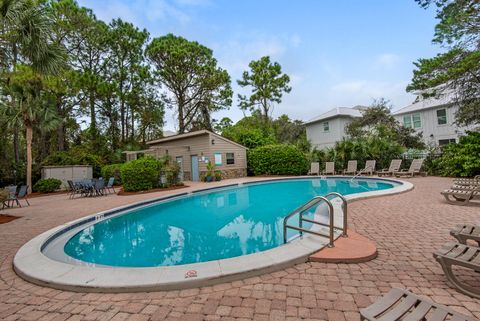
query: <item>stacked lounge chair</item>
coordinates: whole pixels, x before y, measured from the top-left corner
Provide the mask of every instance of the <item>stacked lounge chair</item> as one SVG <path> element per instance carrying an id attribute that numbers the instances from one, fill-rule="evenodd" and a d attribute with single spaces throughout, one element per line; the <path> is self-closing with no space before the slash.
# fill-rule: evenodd
<path id="1" fill-rule="evenodd" d="M 480 185 L 480 175 L 477 175 L 473 178 L 458 178 L 454 179 L 454 184 L 459 185 L 464 185 L 468 186 L 475 185 Z"/>
<path id="2" fill-rule="evenodd" d="M 453 185 L 452 188 L 442 191 L 441 193 L 445 198 L 448 203 L 452 204 L 461 205 L 465 205 L 469 204 L 473 200 L 480 200 L 480 185 L 476 186 L 468 187 L 462 187 Z"/>
<path id="3" fill-rule="evenodd" d="M 449 242 L 444 245 L 438 250 L 433 253 L 434 258 L 439 262 L 449 282 L 461 292 L 475 298 L 480 298 L 480 288 L 472 286 L 464 282 L 455 275 L 452 268 L 454 266 L 462 267 L 476 272 L 480 272 L 480 247 L 477 246 L 467 245 L 467 241 L 470 240 L 474 241 L 478 244 L 480 244 L 480 226 L 466 224 L 458 225 L 449 233 L 459 242 Z"/>
<path id="4" fill-rule="evenodd" d="M 382 170 L 377 172 L 378 176 L 388 175 L 389 176 L 393 176 L 395 172 L 399 172 L 400 170 L 401 165 L 402 161 L 401 159 L 392 159 L 389 168 L 382 169 Z"/>
<path id="5" fill-rule="evenodd" d="M 454 185 L 448 189 L 441 192 L 441 193 L 445 198 L 448 203 L 452 204 L 463 205 L 467 205 L 470 201 L 475 200 L 480 200 L 480 180 L 477 180 L 478 175 L 473 179 L 454 179 Z"/>
<path id="6" fill-rule="evenodd" d="M 408 176 L 413 177 L 416 175 L 421 175 L 425 176 L 425 172 L 421 172 L 421 168 L 423 164 L 424 159 L 414 159 L 411 164 L 408 170 L 407 171 L 403 170 L 394 172 L 394 175 L 397 177 L 404 176 Z"/>

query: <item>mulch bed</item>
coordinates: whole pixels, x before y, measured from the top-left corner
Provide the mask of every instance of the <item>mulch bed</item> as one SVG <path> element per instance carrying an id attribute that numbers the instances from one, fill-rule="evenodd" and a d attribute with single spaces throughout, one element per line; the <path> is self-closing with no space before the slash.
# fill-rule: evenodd
<path id="1" fill-rule="evenodd" d="M 158 192 L 173 190 L 181 189 L 189 187 L 190 186 L 184 185 L 180 186 L 174 186 L 166 188 L 157 188 L 149 190 L 144 191 L 132 192 L 125 192 L 122 187 L 118 193 L 116 194 L 120 196 L 125 196 L 134 195 L 151 193 Z"/>
<path id="2" fill-rule="evenodd" d="M 6 214 L 0 214 L 0 224 L 2 224 L 7 223 L 16 219 L 21 218 L 19 217 Z"/>

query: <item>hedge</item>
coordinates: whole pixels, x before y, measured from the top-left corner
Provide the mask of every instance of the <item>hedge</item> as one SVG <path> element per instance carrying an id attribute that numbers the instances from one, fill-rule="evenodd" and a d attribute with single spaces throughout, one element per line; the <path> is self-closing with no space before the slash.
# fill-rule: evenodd
<path id="1" fill-rule="evenodd" d="M 434 160 L 433 163 L 437 170 L 444 176 L 471 177 L 480 174 L 480 133 L 476 132 L 467 132 L 467 136 L 462 136 L 457 144 L 453 143 L 443 147 L 443 152 L 442 156 Z"/>
<path id="2" fill-rule="evenodd" d="M 162 167 L 162 162 L 153 158 L 149 157 L 145 157 L 140 159 L 130 161 L 126 163 L 121 166 L 121 174 L 123 186 L 124 191 L 137 191 L 148 190 L 157 187 L 159 184 L 160 175 L 160 171 Z"/>
<path id="3" fill-rule="evenodd" d="M 299 175 L 306 174 L 308 170 L 308 162 L 306 157 L 300 149 L 294 145 L 282 144 L 284 145 L 270 145 L 259 147 L 249 151 L 248 156 L 248 162 L 249 170 L 255 175 L 260 175 L 264 174 L 271 175 Z"/>
<path id="4" fill-rule="evenodd" d="M 50 193 L 55 191 L 59 189 L 62 183 L 61 180 L 60 180 L 53 178 L 48 178 L 46 179 L 41 179 L 37 181 L 33 187 L 33 191 L 43 193 Z"/>
<path id="5" fill-rule="evenodd" d="M 110 177 L 114 177 L 114 184 L 116 185 L 120 185 L 122 184 L 121 173 L 121 167 L 125 164 L 121 163 L 117 163 L 119 164 L 114 164 L 103 166 L 101 170 L 102 176 L 107 182 Z"/>

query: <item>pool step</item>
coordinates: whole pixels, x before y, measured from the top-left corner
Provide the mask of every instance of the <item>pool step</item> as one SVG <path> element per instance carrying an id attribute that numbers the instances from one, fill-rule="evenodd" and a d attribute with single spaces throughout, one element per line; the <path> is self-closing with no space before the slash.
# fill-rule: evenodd
<path id="1" fill-rule="evenodd" d="M 377 249 L 375 243 L 369 239 L 349 229 L 348 232 L 348 237 L 340 237 L 334 242 L 335 246 L 331 248 L 326 247 L 310 256 L 308 260 L 312 262 L 335 263 L 360 263 L 372 260 L 377 257 Z"/>

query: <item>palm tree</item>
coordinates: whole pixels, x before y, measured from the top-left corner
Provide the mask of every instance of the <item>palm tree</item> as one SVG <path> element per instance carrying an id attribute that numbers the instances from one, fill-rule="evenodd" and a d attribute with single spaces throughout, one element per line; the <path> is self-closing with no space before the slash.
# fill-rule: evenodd
<path id="1" fill-rule="evenodd" d="M 43 131 L 49 131 L 54 129 L 59 125 L 60 121 L 55 110 L 46 98 L 43 90 L 44 80 L 40 74 L 36 73 L 30 68 L 24 65 L 19 65 L 16 72 L 10 74 L 9 81 L 10 96 L 15 99 L 16 105 L 8 104 L 2 105 L 3 114 L 8 120 L 11 125 L 15 125 L 22 124 L 26 130 L 27 164 L 27 183 L 30 193 L 32 184 L 32 170 L 32 150 L 33 130 L 36 125 Z"/>
<path id="2" fill-rule="evenodd" d="M 3 104 L 15 109 L 14 115 L 21 115 L 26 131 L 27 159 L 27 183 L 30 193 L 32 184 L 31 178 L 32 166 L 32 153 L 31 148 L 33 132 L 33 127 L 40 118 L 51 117 L 44 113 L 49 109 L 41 108 L 41 94 L 42 86 L 34 83 L 45 74 L 56 74 L 63 68 L 65 60 L 65 53 L 61 45 L 51 40 L 53 23 L 44 1 L 28 0 L 0 0 L 0 56 L 2 63 L 3 79 L 7 87 L 12 84 L 11 77 L 18 77 L 17 70 L 20 63 L 26 65 L 30 68 L 28 80 L 17 81 L 14 90 L 9 90 L 12 94 L 8 102 Z M 26 88 L 20 89 L 21 84 L 26 85 Z"/>

